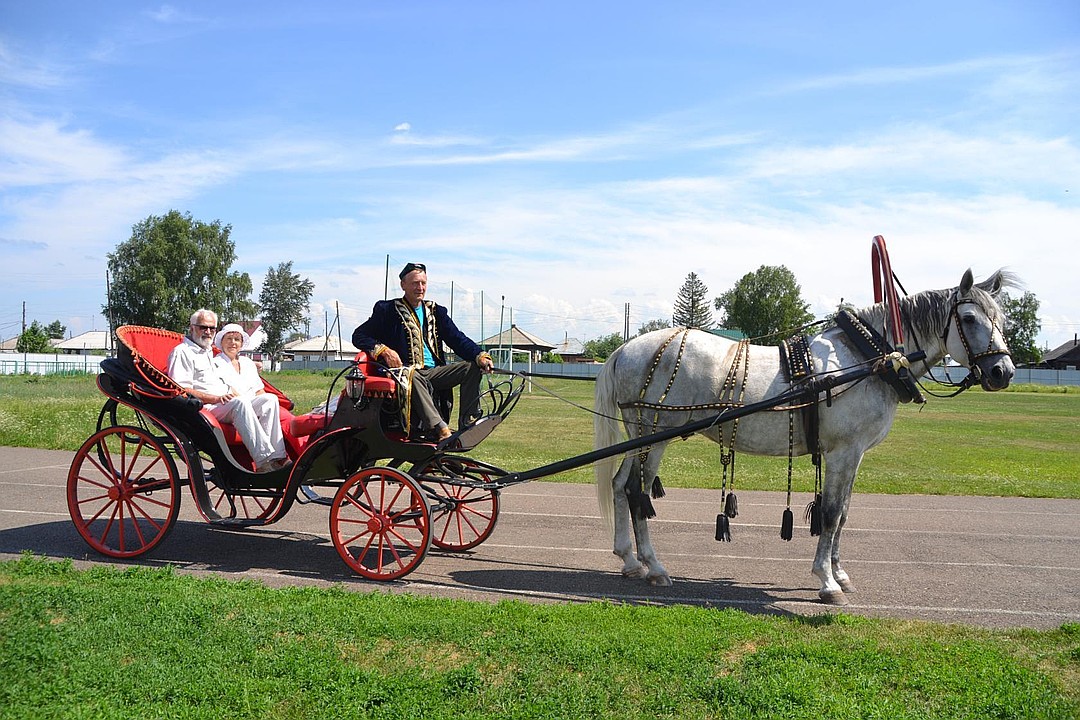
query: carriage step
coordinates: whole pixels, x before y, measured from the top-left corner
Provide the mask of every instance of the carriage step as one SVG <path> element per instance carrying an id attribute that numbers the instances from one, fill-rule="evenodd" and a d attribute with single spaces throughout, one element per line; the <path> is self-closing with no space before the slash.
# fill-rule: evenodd
<path id="1" fill-rule="evenodd" d="M 299 504 L 307 504 L 311 503 L 329 506 L 333 504 L 333 498 L 322 496 L 308 485 L 301 485 L 296 499 Z"/>

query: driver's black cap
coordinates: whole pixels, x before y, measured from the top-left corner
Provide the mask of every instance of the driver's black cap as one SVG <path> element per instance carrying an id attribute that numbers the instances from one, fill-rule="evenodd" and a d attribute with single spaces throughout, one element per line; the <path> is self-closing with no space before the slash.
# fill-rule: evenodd
<path id="1" fill-rule="evenodd" d="M 426 273 L 426 265 L 419 263 L 414 263 L 410 262 L 405 265 L 399 274 L 399 279 L 403 279 L 409 273 L 415 270 L 418 270 Z"/>

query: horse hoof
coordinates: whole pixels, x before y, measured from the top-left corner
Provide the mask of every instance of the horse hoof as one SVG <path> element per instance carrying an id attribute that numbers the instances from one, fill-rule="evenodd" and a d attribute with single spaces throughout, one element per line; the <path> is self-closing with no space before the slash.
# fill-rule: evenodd
<path id="1" fill-rule="evenodd" d="M 848 579 L 843 580 L 838 580 L 839 585 L 844 593 L 853 593 L 857 592 L 855 585 Z"/>
<path id="2" fill-rule="evenodd" d="M 624 577 L 637 579 L 645 577 L 647 573 L 647 567 L 643 565 L 637 565 L 639 566 L 628 568 L 624 568 L 621 572 Z"/>
<path id="3" fill-rule="evenodd" d="M 651 586 L 660 587 L 667 587 L 672 586 L 672 582 L 669 576 L 665 574 L 666 575 L 660 575 L 648 577 L 648 581 Z"/>
<path id="4" fill-rule="evenodd" d="M 849 604 L 848 600 L 845 596 L 844 592 L 839 590 L 833 591 L 827 591 L 823 590 L 819 592 L 819 597 L 824 603 L 836 606 L 844 606 Z"/>

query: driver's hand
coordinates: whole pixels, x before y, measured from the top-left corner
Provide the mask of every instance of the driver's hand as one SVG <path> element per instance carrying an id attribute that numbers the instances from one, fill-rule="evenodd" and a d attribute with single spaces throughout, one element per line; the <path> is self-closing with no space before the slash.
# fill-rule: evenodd
<path id="1" fill-rule="evenodd" d="M 379 359 L 383 361 L 389 368 L 397 368 L 402 367 L 402 360 L 397 352 L 388 347 L 379 355 Z"/>

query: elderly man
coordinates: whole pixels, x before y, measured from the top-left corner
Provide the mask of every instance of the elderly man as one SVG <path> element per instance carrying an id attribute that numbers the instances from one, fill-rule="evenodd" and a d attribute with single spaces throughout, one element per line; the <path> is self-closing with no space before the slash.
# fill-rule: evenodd
<path id="1" fill-rule="evenodd" d="M 482 373 L 492 372 L 493 364 L 489 355 L 456 327 L 445 307 L 424 299 L 427 287 L 426 265 L 418 263 L 407 263 L 399 274 L 403 297 L 377 302 L 369 319 L 354 330 L 352 343 L 392 368 L 412 368 L 412 403 L 424 424 L 437 440 L 443 440 L 453 434 L 433 403 L 432 391 L 446 392 L 460 385 L 459 429 L 471 424 L 480 416 L 479 387 Z M 444 343 L 465 360 L 447 365 L 443 347 Z"/>
<path id="2" fill-rule="evenodd" d="M 271 394 L 257 395 L 240 393 L 226 382 L 214 361 L 213 345 L 218 319 L 213 311 L 200 309 L 191 316 L 189 330 L 182 343 L 175 347 L 169 355 L 168 373 L 173 380 L 204 405 L 218 420 L 230 423 L 235 427 L 256 465 L 256 472 L 266 472 L 280 468 L 288 462 L 281 425 L 277 397 Z"/>

